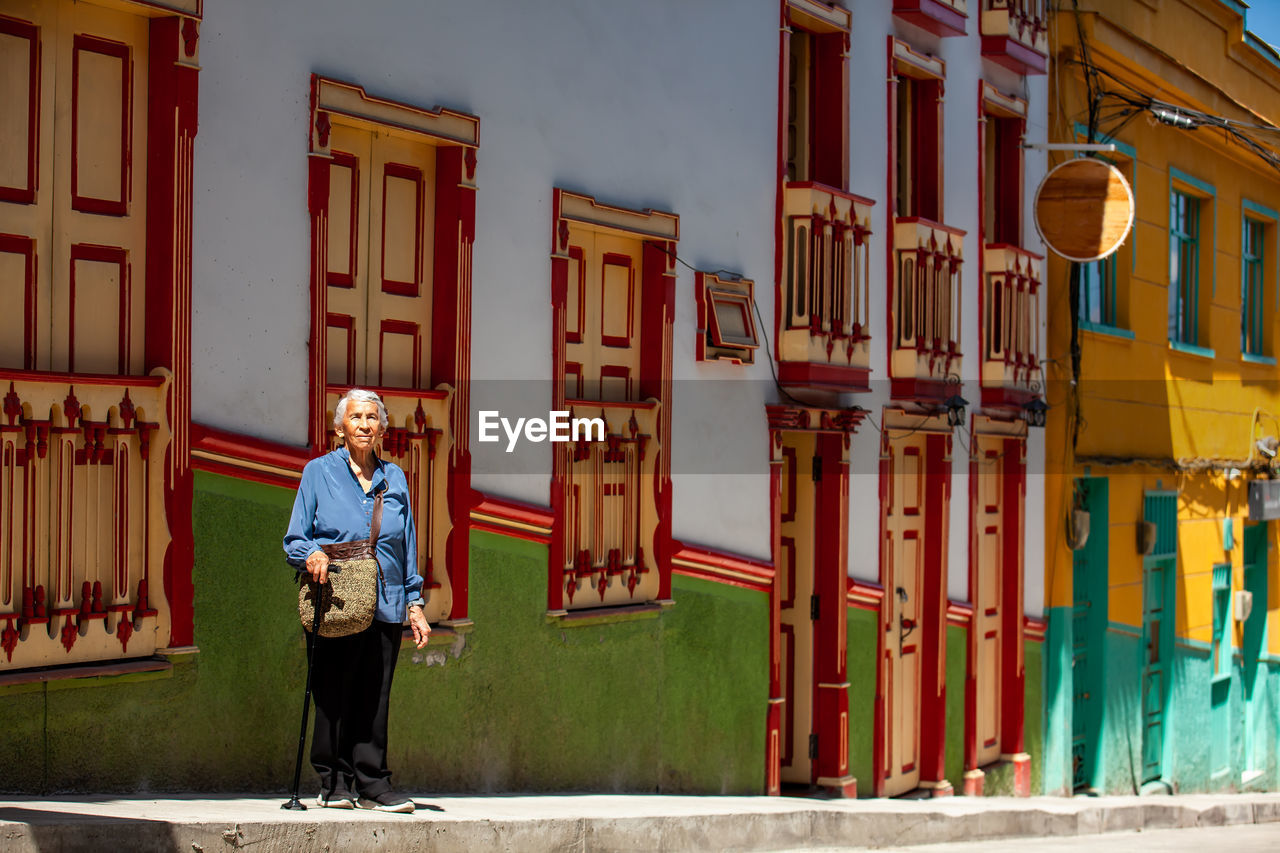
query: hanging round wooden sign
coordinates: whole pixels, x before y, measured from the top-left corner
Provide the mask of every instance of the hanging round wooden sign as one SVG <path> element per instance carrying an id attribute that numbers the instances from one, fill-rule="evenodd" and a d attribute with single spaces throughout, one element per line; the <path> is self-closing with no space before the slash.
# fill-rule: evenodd
<path id="1" fill-rule="evenodd" d="M 1053 252 L 1070 261 L 1085 262 L 1107 258 L 1122 245 L 1131 230 L 1135 213 L 1134 197 L 1128 182 L 1115 166 L 1097 158 L 1077 158 L 1063 162 L 1051 170 L 1040 183 L 1035 200 L 1035 224 L 1042 239 Z"/>

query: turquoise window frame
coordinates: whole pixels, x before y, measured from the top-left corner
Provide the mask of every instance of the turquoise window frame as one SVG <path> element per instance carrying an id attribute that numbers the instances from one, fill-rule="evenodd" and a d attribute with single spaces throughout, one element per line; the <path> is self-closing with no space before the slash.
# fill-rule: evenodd
<path id="1" fill-rule="evenodd" d="M 1173 188 L 1170 192 L 1168 302 L 1168 335 L 1170 342 L 1194 346 L 1199 346 L 1199 286 L 1201 198 Z"/>
<path id="2" fill-rule="evenodd" d="M 1246 216 L 1243 221 L 1241 258 L 1242 274 L 1241 309 L 1241 352 L 1245 355 L 1260 356 L 1265 354 L 1265 339 L 1263 323 L 1265 294 L 1265 240 L 1266 222 Z"/>
<path id="3" fill-rule="evenodd" d="M 1220 563 L 1213 566 L 1213 592 L 1212 661 L 1213 682 L 1229 680 L 1231 676 L 1231 642 L 1227 627 L 1230 618 L 1231 604 L 1230 596 L 1231 584 L 1231 563 Z"/>
<path id="4" fill-rule="evenodd" d="M 1110 329 L 1119 327 L 1116 316 L 1116 256 L 1116 252 L 1106 258 L 1094 261 L 1073 264 L 1073 274 L 1077 277 L 1078 297 L 1078 315 L 1082 327 L 1090 328 L 1103 327 Z"/>
<path id="5" fill-rule="evenodd" d="M 1280 282 L 1280 252 L 1276 252 L 1274 245 L 1277 224 L 1280 220 L 1280 214 L 1271 208 L 1246 198 L 1242 200 L 1241 235 L 1241 357 L 1245 362 L 1275 365 L 1275 359 L 1268 354 L 1267 327 L 1267 290 L 1271 290 L 1272 311 L 1280 310 L 1280 290 L 1275 283 Z"/>

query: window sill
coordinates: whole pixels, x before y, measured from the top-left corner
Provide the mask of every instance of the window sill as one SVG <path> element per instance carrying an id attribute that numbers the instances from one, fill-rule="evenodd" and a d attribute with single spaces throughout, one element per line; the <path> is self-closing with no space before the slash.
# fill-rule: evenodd
<path id="1" fill-rule="evenodd" d="M 1215 351 L 1213 349 L 1171 340 L 1170 340 L 1167 345 L 1171 350 L 1191 355 L 1208 359 L 1212 359 L 1216 357 Z"/>
<path id="2" fill-rule="evenodd" d="M 1242 353 L 1241 358 L 1243 362 L 1250 364 L 1273 366 L 1277 366 L 1277 359 L 1271 356 L 1259 355 L 1247 353 Z"/>
<path id="3" fill-rule="evenodd" d="M 1212 687 L 1222 683 L 1231 681 L 1232 677 L 1231 672 L 1217 675 L 1212 677 L 1210 683 Z"/>
<path id="4" fill-rule="evenodd" d="M 1104 324 L 1097 324 L 1087 321 L 1080 320 L 1079 323 L 1079 329 L 1097 334 L 1129 340 L 1135 340 L 1135 333 L 1131 330 Z"/>
<path id="5" fill-rule="evenodd" d="M 0 674 L 0 696 L 39 691 L 46 688 L 50 690 L 113 685 L 129 682 L 150 681 L 171 678 L 174 667 L 174 660 L 161 656 L 109 662 L 38 668 Z"/>
<path id="6" fill-rule="evenodd" d="M 561 627 L 583 627 L 644 620 L 657 618 L 666 609 L 674 605 L 673 601 L 665 600 L 636 605 L 594 608 L 571 611 L 547 611 L 546 616 L 547 624 L 557 624 Z"/>

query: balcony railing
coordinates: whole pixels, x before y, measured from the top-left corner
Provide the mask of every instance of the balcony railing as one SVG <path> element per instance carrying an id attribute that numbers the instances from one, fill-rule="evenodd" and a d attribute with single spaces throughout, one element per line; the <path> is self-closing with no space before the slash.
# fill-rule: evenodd
<path id="1" fill-rule="evenodd" d="M 448 460 L 454 445 L 452 423 L 454 396 L 452 387 L 443 385 L 434 390 L 376 388 L 387 410 L 388 426 L 381 443 L 381 457 L 398 465 L 406 474 L 417 535 L 418 569 L 424 580 L 423 594 L 426 601 L 426 616 L 433 622 L 448 619 L 452 608 L 452 589 L 446 568 L 446 550 L 452 526 L 446 493 L 448 482 Z M 331 385 L 326 388 L 327 423 L 331 423 L 335 406 L 347 387 Z"/>
<path id="2" fill-rule="evenodd" d="M 870 346 L 868 293 L 870 217 L 871 201 L 813 182 L 793 182 L 784 187 L 784 226 L 785 256 L 781 298 L 782 322 L 778 344 L 781 382 L 790 385 L 805 385 L 852 390 L 864 387 L 869 369 Z"/>
<path id="3" fill-rule="evenodd" d="M 1039 362 L 1039 301 L 1041 256 L 1010 245 L 988 244 L 984 250 L 985 284 L 984 302 L 985 308 L 984 329 L 985 347 L 982 375 L 983 395 L 993 397 L 992 403 L 1002 402 L 1020 403 L 1043 391 L 1042 373 Z"/>
<path id="4" fill-rule="evenodd" d="M 983 55 L 1021 74 L 1043 74 L 1047 68 L 1047 0 L 982 0 L 981 30 Z"/>
<path id="5" fill-rule="evenodd" d="M 565 531 L 561 567 L 565 610 L 656 601 L 659 593 L 659 575 L 654 566 L 654 536 L 657 526 L 654 480 L 658 454 L 659 404 L 655 401 L 622 403 L 568 400 L 571 418 L 604 420 L 603 441 L 594 433 L 582 432 L 578 440 L 561 445 L 566 460 L 564 484 Z"/>
<path id="6" fill-rule="evenodd" d="M 171 538 L 166 511 L 166 458 L 171 436 L 166 414 L 170 401 L 169 373 L 158 370 L 155 375 L 126 377 L 52 374 L 0 370 L 0 391 L 5 390 L 0 425 L 0 650 L 0 669 L 89 662 L 150 655 L 167 642 L 169 609 L 163 593 L 162 569 Z"/>
<path id="7" fill-rule="evenodd" d="M 894 342 L 890 362 L 891 377 L 902 393 L 912 396 L 909 386 L 922 382 L 945 382 L 949 376 L 958 375 L 961 367 L 960 339 L 961 307 L 960 299 L 963 231 L 916 217 L 896 218 L 894 227 L 895 277 L 893 292 Z"/>

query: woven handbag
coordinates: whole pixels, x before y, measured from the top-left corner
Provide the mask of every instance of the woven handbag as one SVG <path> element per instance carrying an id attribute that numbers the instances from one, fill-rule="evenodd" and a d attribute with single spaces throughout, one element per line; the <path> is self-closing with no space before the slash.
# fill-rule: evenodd
<path id="1" fill-rule="evenodd" d="M 380 492 L 375 498 L 371 521 L 370 537 L 365 540 L 320 546 L 330 559 L 327 582 L 321 586 L 305 581 L 299 592 L 298 608 L 302 627 L 310 633 L 316 620 L 316 592 L 319 591 L 319 637 L 340 637 L 358 633 L 370 627 L 376 610 L 379 584 L 384 582 L 380 566 L 376 557 L 376 544 L 380 529 L 383 500 Z"/>

